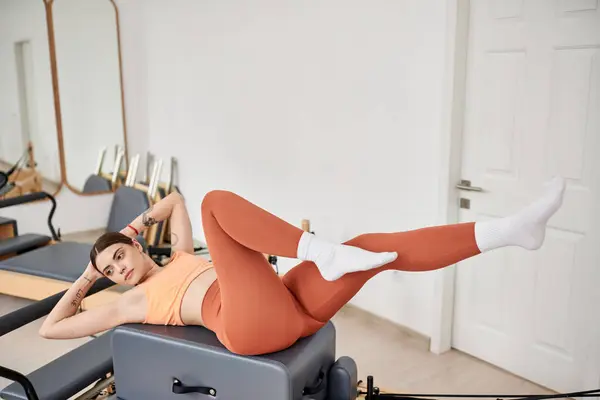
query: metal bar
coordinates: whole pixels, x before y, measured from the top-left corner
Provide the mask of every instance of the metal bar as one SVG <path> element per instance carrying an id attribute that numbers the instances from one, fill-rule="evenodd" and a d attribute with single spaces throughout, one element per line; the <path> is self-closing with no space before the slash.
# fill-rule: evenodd
<path id="1" fill-rule="evenodd" d="M 100 175 L 101 174 L 104 161 L 107 150 L 107 148 L 105 147 L 100 151 L 95 172 L 96 175 Z"/>
<path id="2" fill-rule="evenodd" d="M 368 376 L 367 379 L 367 393 L 365 399 L 368 400 L 375 400 L 374 395 L 374 380 L 373 376 Z"/>
<path id="3" fill-rule="evenodd" d="M 166 187 L 166 195 L 170 194 L 171 193 L 174 179 L 174 172 L 176 161 L 175 157 L 171 157 L 170 170 L 168 180 Z"/>
<path id="4" fill-rule="evenodd" d="M 144 181 L 145 184 L 148 185 L 150 184 L 152 174 L 152 170 L 154 163 L 154 156 L 151 152 L 147 152 L 146 161 L 146 169 Z"/>
<path id="5" fill-rule="evenodd" d="M 0 208 L 4 208 L 13 206 L 41 200 L 47 197 L 52 197 L 51 195 L 45 192 L 35 192 L 2 200 L 0 200 Z"/>
<path id="6" fill-rule="evenodd" d="M 577 396 L 572 396 L 568 393 L 561 393 L 553 395 L 508 395 L 497 397 L 494 395 L 468 395 L 464 394 L 460 395 L 439 395 L 436 400 L 443 398 L 453 397 L 454 398 L 494 398 L 498 400 L 508 399 L 519 400 L 542 400 L 577 397 L 598 397 L 600 393 L 596 392 L 583 394 L 577 394 Z M 377 394 L 372 398 L 375 400 L 389 399 L 400 400 L 425 400 L 432 399 L 429 397 L 415 397 L 408 395 L 391 393 Z"/>
<path id="7" fill-rule="evenodd" d="M 53 239 L 56 241 L 60 241 L 60 237 L 55 230 L 52 221 L 54 215 L 57 207 L 57 205 L 56 201 L 54 197 L 50 195 L 48 195 L 48 197 L 52 203 L 52 207 L 50 212 L 48 216 L 47 223 Z"/>
<path id="8" fill-rule="evenodd" d="M 16 382 L 20 384 L 24 389 L 28 400 L 40 400 L 32 384 L 26 376 L 16 371 L 0 366 L 0 376 Z"/>
<path id="9" fill-rule="evenodd" d="M 110 388 L 112 384 L 113 386 L 115 379 L 113 374 L 109 377 L 101 380 L 97 382 L 94 386 L 84 393 L 75 398 L 74 400 L 91 400 L 96 399 L 101 392 Z"/>
<path id="10" fill-rule="evenodd" d="M 124 156 L 124 152 L 118 152 L 115 157 L 115 163 L 113 169 L 113 173 L 111 181 L 114 188 L 115 184 L 116 185 L 120 172 L 122 161 Z"/>
<path id="11" fill-rule="evenodd" d="M 57 206 L 56 200 L 53 196 L 48 193 L 44 192 L 35 192 L 27 194 L 2 200 L 0 200 L 0 208 L 4 208 L 36 201 L 46 198 L 50 199 L 52 206 L 50 212 L 48 216 L 47 223 L 50 231 L 52 235 L 53 240 L 58 241 L 60 240 L 60 236 L 57 233 L 53 225 L 52 220 L 56 210 Z"/>
<path id="12" fill-rule="evenodd" d="M 132 187 L 135 185 L 139 163 L 140 155 L 138 154 L 134 156 L 131 159 L 125 183 L 125 186 Z"/>

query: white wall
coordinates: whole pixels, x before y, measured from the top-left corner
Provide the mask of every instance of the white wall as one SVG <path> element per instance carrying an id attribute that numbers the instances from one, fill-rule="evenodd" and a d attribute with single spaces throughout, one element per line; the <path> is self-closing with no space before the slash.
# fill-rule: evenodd
<path id="1" fill-rule="evenodd" d="M 109 0 L 56 0 L 53 5 L 54 27 L 56 42 L 56 51 L 67 176 L 68 182 L 77 188 L 82 189 L 86 179 L 94 172 L 99 152 L 104 147 L 108 148 L 103 171 L 110 172 L 114 163 L 115 145 L 124 145 L 123 119 L 119 70 L 117 23 L 115 9 Z"/>
<path id="2" fill-rule="evenodd" d="M 30 137 L 33 144 L 38 169 L 44 177 L 56 182 L 61 181 L 52 83 L 46 22 L 44 4 L 42 0 L 0 0 L 0 159 L 10 163 L 15 163 L 24 152 L 21 133 L 21 122 L 17 78 L 17 69 L 15 57 L 15 44 L 22 41 L 29 41 L 31 45 L 33 64 L 33 90 L 34 98 L 33 107 L 29 110 L 32 123 Z"/>
<path id="3" fill-rule="evenodd" d="M 179 159 L 181 187 L 187 199 L 196 237 L 203 239 L 199 205 L 205 193 L 216 188 L 233 190 L 298 226 L 302 218 L 310 218 L 316 233 L 340 241 L 364 232 L 409 230 L 437 223 L 442 86 L 445 48 L 445 0 L 328 0 L 324 1 L 258 0 L 251 2 L 232 0 L 212 1 L 176 0 L 147 2 L 144 9 L 147 70 L 148 149 L 166 160 L 173 155 Z M 356 305 L 428 335 L 432 324 L 433 274 L 385 273 L 372 280 L 353 301 Z M 281 264 L 287 270 L 293 263 L 285 260 Z M 125 58 L 132 48 L 124 47 Z M 125 80 L 133 78 L 130 71 Z"/>
<path id="4" fill-rule="evenodd" d="M 148 150 L 149 139 L 148 128 L 149 119 L 148 114 L 147 89 L 147 46 L 145 32 L 145 0 L 126 0 L 124 1 L 117 1 L 120 27 L 122 52 L 123 86 L 125 94 L 125 101 L 127 129 L 127 143 L 129 156 L 140 155 L 138 178 L 142 179 L 145 173 L 146 163 L 146 154 Z"/>

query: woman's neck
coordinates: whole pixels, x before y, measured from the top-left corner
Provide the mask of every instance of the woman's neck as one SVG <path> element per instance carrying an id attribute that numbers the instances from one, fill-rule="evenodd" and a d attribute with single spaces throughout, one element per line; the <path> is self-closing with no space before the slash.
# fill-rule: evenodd
<path id="1" fill-rule="evenodd" d="M 145 275 L 140 281 L 139 283 L 142 283 L 153 276 L 160 272 L 160 268 L 153 260 L 148 257 L 144 260 L 149 268 L 148 272 Z"/>

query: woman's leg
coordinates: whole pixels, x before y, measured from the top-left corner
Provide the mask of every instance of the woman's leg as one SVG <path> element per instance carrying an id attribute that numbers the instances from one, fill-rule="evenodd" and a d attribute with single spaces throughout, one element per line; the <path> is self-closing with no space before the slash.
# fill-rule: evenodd
<path id="1" fill-rule="evenodd" d="M 243 354 L 258 354 L 282 349 L 290 345 L 302 335 L 306 318 L 293 296 L 275 273 L 262 253 L 314 261 L 316 266 L 329 273 L 340 273 L 339 268 L 346 268 L 347 263 L 353 269 L 367 269 L 384 264 L 397 255 L 373 253 L 357 248 L 352 248 L 320 240 L 231 192 L 225 191 L 213 191 L 206 195 L 202 204 L 202 219 L 208 247 L 212 257 L 218 283 L 209 290 L 203 304 L 202 313 L 206 326 L 215 332 L 223 343 L 232 351 Z"/>
<path id="2" fill-rule="evenodd" d="M 378 233 L 361 235 L 345 243 L 374 252 L 391 251 L 397 252 L 399 256 L 395 261 L 383 267 L 366 271 L 350 273 L 335 281 L 330 282 L 322 278 L 314 264 L 307 262 L 297 265 L 284 276 L 283 281 L 310 316 L 318 321 L 325 322 L 329 319 L 356 294 L 365 283 L 379 272 L 392 269 L 406 271 L 428 271 L 445 267 L 481 253 L 508 246 L 517 246 L 532 250 L 539 248 L 544 240 L 546 224 L 562 203 L 565 186 L 564 179 L 555 179 L 548 185 L 545 195 L 515 215 L 504 218 L 474 223 L 467 223 L 426 228 L 401 233 Z"/>
<path id="3" fill-rule="evenodd" d="M 294 295 L 307 314 L 318 321 L 326 322 L 359 291 L 368 280 L 382 271 L 390 270 L 413 271 L 427 271 L 442 268 L 480 253 L 474 238 L 474 223 L 461 224 L 427 228 L 412 231 L 395 233 L 376 233 L 364 234 L 349 240 L 345 244 L 376 252 L 381 251 L 396 251 L 399 255 L 396 260 L 382 267 L 365 271 L 349 273 L 334 281 L 326 281 L 312 262 L 302 262 L 290 270 L 283 278 L 283 282 Z"/>
<path id="4" fill-rule="evenodd" d="M 293 241 L 300 237 L 293 227 L 277 222 L 269 228 L 279 233 L 271 238 L 262 237 L 270 244 L 265 248 L 260 246 L 261 240 L 255 241 L 261 234 L 262 230 L 255 219 L 260 219 L 261 212 L 254 209 L 246 209 L 244 204 L 228 204 L 233 195 L 222 192 L 211 192 L 205 198 L 202 204 L 203 227 L 216 274 L 217 280 L 207 293 L 202 306 L 202 312 L 205 325 L 214 332 L 222 343 L 232 352 L 248 355 L 262 354 L 286 348 L 298 339 L 302 330 L 302 319 L 292 296 L 263 255 L 251 246 L 263 249 L 280 249 L 288 253 L 293 251 Z"/>
<path id="5" fill-rule="evenodd" d="M 398 254 L 391 252 L 383 252 L 379 253 L 371 252 L 355 247 L 351 247 L 325 241 L 294 226 L 234 193 L 226 191 L 212 191 L 204 198 L 204 204 L 210 204 L 206 211 L 207 219 L 214 219 L 222 231 L 233 240 L 247 248 L 262 253 L 314 262 L 322 275 L 328 280 L 334 280 L 346 273 L 362 270 L 366 270 L 387 264 L 396 258 Z"/>

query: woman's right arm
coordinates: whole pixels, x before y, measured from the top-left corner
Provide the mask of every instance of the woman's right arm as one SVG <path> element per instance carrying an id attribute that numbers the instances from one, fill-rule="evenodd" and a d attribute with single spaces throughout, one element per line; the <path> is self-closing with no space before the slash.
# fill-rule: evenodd
<path id="1" fill-rule="evenodd" d="M 111 329 L 121 324 L 129 322 L 132 318 L 128 315 L 125 295 L 120 297 L 117 301 L 77 314 L 80 305 L 86 294 L 92 286 L 101 276 L 98 272 L 94 272 L 90 264 L 86 270 L 73 284 L 66 292 L 46 318 L 38 332 L 42 337 L 50 339 L 70 339 L 84 337 Z"/>

